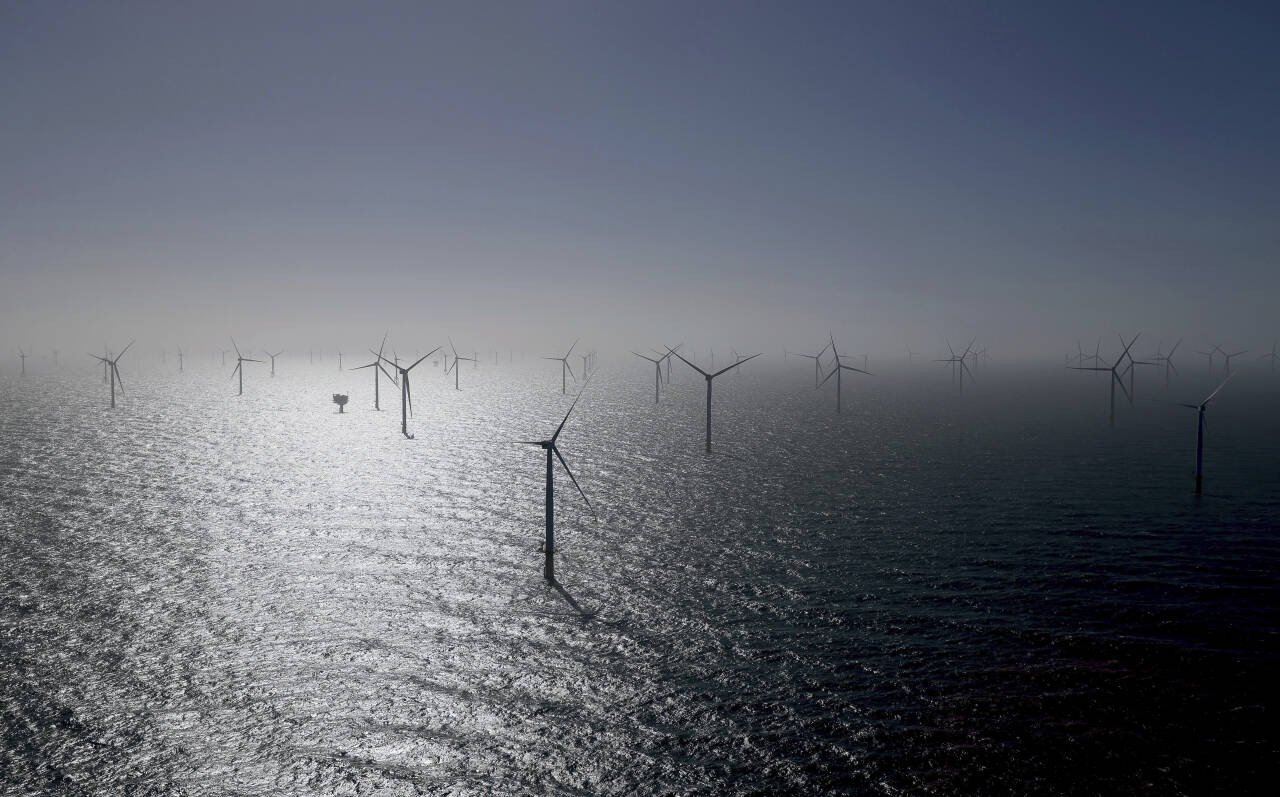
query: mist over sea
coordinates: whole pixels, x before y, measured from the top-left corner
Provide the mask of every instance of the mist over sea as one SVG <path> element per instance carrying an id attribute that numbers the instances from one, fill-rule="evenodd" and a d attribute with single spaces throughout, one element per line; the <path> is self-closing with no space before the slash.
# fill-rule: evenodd
<path id="1" fill-rule="evenodd" d="M 28 362 L 28 376 L 0 375 L 0 726 L 0 793 L 20 795 L 190 795 L 844 793 L 879 795 L 1259 794 L 1277 759 L 1274 682 L 1280 659 L 1280 378 L 1251 363 L 1208 408 L 1204 495 L 1194 496 L 1195 412 L 1167 402 L 1200 402 L 1221 379 L 1189 363 L 1166 389 L 1161 371 L 1140 371 L 1135 404 L 1119 399 L 1115 428 L 1108 427 L 1106 375 L 990 363 L 959 393 L 943 365 L 870 362 L 874 376 L 848 375 L 839 416 L 830 384 L 815 391 L 810 363 L 769 355 L 715 380 L 712 455 L 703 453 L 704 381 L 679 362 L 655 407 L 652 365 L 628 356 L 603 359 L 559 441 L 594 513 L 556 466 L 557 589 L 542 580 L 543 451 L 511 441 L 548 438 L 569 408 L 556 363 L 530 359 L 462 365 L 460 392 L 432 358 L 413 371 L 413 441 L 400 436 L 399 390 L 384 382 L 376 413 L 371 374 L 285 354 L 271 379 L 265 365 L 247 364 L 243 398 L 216 358 L 188 356 L 185 368 L 133 353 L 120 362 L 127 392 L 113 412 L 100 368 Z M 351 395 L 343 415 L 330 400 L 337 392 Z"/>

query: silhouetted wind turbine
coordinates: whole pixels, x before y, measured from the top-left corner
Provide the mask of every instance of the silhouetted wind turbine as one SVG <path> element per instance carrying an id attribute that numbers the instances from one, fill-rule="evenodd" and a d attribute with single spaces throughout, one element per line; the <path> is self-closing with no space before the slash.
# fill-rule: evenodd
<path id="1" fill-rule="evenodd" d="M 409 372 L 426 358 L 442 348 L 438 346 L 436 348 L 424 355 L 407 367 L 401 367 L 395 365 L 399 374 L 402 402 L 402 434 L 409 440 L 415 438 L 407 432 L 407 417 L 412 411 L 411 392 L 409 378 Z M 383 356 L 378 355 L 382 361 L 392 363 Z"/>
<path id="2" fill-rule="evenodd" d="M 460 390 L 459 379 L 459 361 L 471 361 L 475 362 L 477 358 L 470 358 L 460 357 L 457 353 L 450 337 L 449 341 L 451 349 L 453 352 L 453 363 L 452 367 L 455 374 L 455 390 Z M 445 372 L 448 373 L 448 365 Z"/>
<path id="3" fill-rule="evenodd" d="M 820 368 L 820 361 L 822 356 L 830 346 L 829 343 L 815 355 L 811 355 L 797 352 L 792 354 L 813 360 L 815 365 L 815 388 L 819 387 L 821 375 Z"/>
<path id="4" fill-rule="evenodd" d="M 1121 335 L 1120 340 L 1124 348 L 1123 352 L 1116 360 L 1111 367 L 1075 367 L 1074 370 L 1083 370 L 1105 372 L 1109 372 L 1111 377 L 1110 386 L 1110 400 L 1109 423 L 1114 427 L 1115 391 L 1117 383 L 1128 397 L 1128 391 L 1118 373 L 1119 366 L 1129 355 L 1129 351 L 1140 335 L 1135 335 L 1133 339 L 1126 345 Z"/>
<path id="5" fill-rule="evenodd" d="M 339 371 L 343 370 L 343 353 L 340 351 L 338 351 L 338 369 Z"/>
<path id="6" fill-rule="evenodd" d="M 233 378 L 239 375 L 239 390 L 238 395 L 243 395 L 243 370 L 242 366 L 243 362 L 262 362 L 259 360 L 243 357 L 239 351 L 238 346 L 232 338 L 237 357 L 237 362 L 232 374 Z"/>
<path id="7" fill-rule="evenodd" d="M 594 513 L 594 509 L 585 495 L 558 448 L 556 442 L 569 416 L 582 396 L 580 392 L 551 439 L 539 441 L 517 441 L 517 443 L 539 446 L 546 451 L 545 511 L 544 566 L 544 579 L 555 582 L 554 565 L 554 499 L 553 456 L 558 459 L 589 508 Z"/>
<path id="8" fill-rule="evenodd" d="M 562 364 L 562 394 L 567 393 L 566 373 L 576 381 L 576 377 L 573 377 L 573 373 L 568 361 L 572 351 L 578 341 L 576 339 L 574 343 L 563 357 L 545 357 L 542 359 L 560 361 Z"/>
<path id="9" fill-rule="evenodd" d="M 970 343 L 963 352 L 958 356 L 947 340 L 947 344 L 951 357 L 937 360 L 939 362 L 950 363 L 952 368 L 953 380 L 958 373 L 959 381 L 959 391 L 962 396 L 963 390 L 963 382 L 965 373 L 968 373 L 971 379 L 974 378 L 972 373 L 968 368 L 966 361 L 972 348 L 975 338 Z"/>
<path id="10" fill-rule="evenodd" d="M 183 373 L 184 367 L 184 354 L 180 347 L 178 347 L 177 350 L 179 365 L 179 371 Z"/>
<path id="11" fill-rule="evenodd" d="M 836 376 L 837 394 L 837 411 L 839 414 L 842 410 L 842 380 L 840 372 L 843 370 L 848 370 L 861 373 L 868 375 L 872 375 L 868 371 L 843 364 L 836 348 L 833 337 L 830 338 L 829 346 L 833 352 L 834 360 L 833 368 L 817 387 L 819 387 L 829 381 L 832 376 Z"/>
<path id="12" fill-rule="evenodd" d="M 374 368 L 375 404 L 375 410 L 380 411 L 379 375 L 379 371 L 391 381 L 395 384 L 395 379 L 386 371 L 381 362 L 382 358 L 381 354 L 384 348 L 387 335 L 385 333 L 378 352 L 373 352 L 370 348 L 370 353 L 375 355 L 375 360 L 369 364 L 355 368 L 354 370 L 360 370 L 366 368 Z"/>
<path id="13" fill-rule="evenodd" d="M 1166 377 L 1166 387 L 1168 387 L 1170 379 L 1170 372 L 1177 373 L 1176 366 L 1173 365 L 1172 358 L 1182 341 L 1181 337 L 1173 346 L 1168 354 L 1156 357 L 1156 362 L 1164 364 Z"/>
<path id="14" fill-rule="evenodd" d="M 742 359 L 719 371 L 712 373 L 708 373 L 692 363 L 669 347 L 668 352 L 679 358 L 692 368 L 704 376 L 706 384 L 706 452 L 711 452 L 711 424 L 712 386 L 714 378 L 760 355 L 760 353 L 754 354 Z"/>
<path id="15" fill-rule="evenodd" d="M 1195 492 L 1200 495 L 1202 486 L 1202 472 L 1203 440 L 1205 424 L 1205 411 L 1208 404 L 1226 384 L 1234 374 L 1229 372 L 1226 378 L 1205 400 L 1198 404 L 1181 404 L 1180 406 L 1198 410 L 1195 485 Z"/>
<path id="16" fill-rule="evenodd" d="M 275 361 L 278 356 L 283 353 L 283 350 L 273 354 L 269 352 L 266 352 L 271 362 L 271 367 L 270 376 L 273 377 L 275 376 Z"/>
<path id="17" fill-rule="evenodd" d="M 661 377 L 661 360 L 649 357 L 634 351 L 631 351 L 634 355 L 655 364 L 655 404 L 659 404 L 659 388 Z"/>
<path id="18" fill-rule="evenodd" d="M 19 356 L 21 363 L 21 376 L 25 378 L 25 360 L 28 358 L 24 351 L 19 347 Z"/>
<path id="19" fill-rule="evenodd" d="M 1231 371 L 1230 366 L 1231 358 L 1233 357 L 1242 355 L 1248 352 L 1248 350 L 1243 350 L 1231 353 L 1227 353 L 1225 350 L 1219 349 L 1220 352 L 1224 355 L 1225 359 L 1224 373 L 1230 375 Z"/>
<path id="20" fill-rule="evenodd" d="M 90 354 L 88 355 L 103 362 L 104 366 L 109 372 L 111 388 L 111 408 L 116 408 L 116 383 L 119 382 L 121 394 L 124 392 L 123 381 L 118 369 L 118 361 L 129 349 L 134 343 L 132 340 L 122 351 L 113 358 Z"/>

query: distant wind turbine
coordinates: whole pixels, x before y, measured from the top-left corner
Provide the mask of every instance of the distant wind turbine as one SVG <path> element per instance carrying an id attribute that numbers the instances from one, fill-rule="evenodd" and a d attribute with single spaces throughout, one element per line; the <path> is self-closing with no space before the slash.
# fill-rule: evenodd
<path id="1" fill-rule="evenodd" d="M 1231 371 L 1230 366 L 1231 358 L 1245 354 L 1249 351 L 1247 350 L 1243 350 L 1231 353 L 1226 352 L 1225 350 L 1219 349 L 1220 353 L 1224 354 L 1225 360 L 1224 373 L 1230 375 Z"/>
<path id="2" fill-rule="evenodd" d="M 284 350 L 273 354 L 269 352 L 265 352 L 270 359 L 271 366 L 270 375 L 273 378 L 275 375 L 275 364 L 276 358 L 282 354 Z"/>
<path id="3" fill-rule="evenodd" d="M 1182 341 L 1181 337 L 1170 350 L 1168 354 L 1163 355 L 1159 355 L 1155 358 L 1157 363 L 1161 363 L 1165 366 L 1166 384 L 1167 388 L 1170 381 L 1170 373 L 1177 373 L 1176 366 L 1173 365 L 1173 356 Z"/>
<path id="4" fill-rule="evenodd" d="M 1203 442 L 1205 423 L 1205 411 L 1208 404 L 1226 384 L 1234 374 L 1229 372 L 1225 380 L 1203 401 L 1198 404 L 1181 404 L 1181 406 L 1193 409 L 1198 411 L 1195 486 L 1196 495 L 1202 492 L 1202 476 Z"/>
<path id="5" fill-rule="evenodd" d="M 794 355 L 813 360 L 815 368 L 815 389 L 820 386 L 821 370 L 821 357 L 830 346 L 830 344 L 826 344 L 816 355 L 794 352 Z"/>
<path id="6" fill-rule="evenodd" d="M 1075 367 L 1074 370 L 1082 370 L 1104 372 L 1110 372 L 1110 398 L 1109 423 L 1114 427 L 1115 391 L 1117 383 L 1128 398 L 1129 392 L 1119 374 L 1118 369 L 1120 365 L 1129 355 L 1129 351 L 1140 335 L 1136 335 L 1126 345 L 1121 335 L 1120 340 L 1125 349 L 1110 367 L 1100 367 L 1096 366 L 1086 367 Z"/>
<path id="7" fill-rule="evenodd" d="M 836 381 L 837 403 L 837 414 L 841 413 L 842 409 L 842 380 L 841 371 L 848 370 L 869 375 L 873 375 L 868 371 L 843 364 L 837 351 L 833 336 L 830 339 L 829 346 L 832 350 L 834 359 L 833 364 L 833 368 L 817 387 L 821 387 L 835 375 Z"/>
<path id="8" fill-rule="evenodd" d="M 415 439 L 407 431 L 407 417 L 412 411 L 411 392 L 409 378 L 409 372 L 426 358 L 442 348 L 438 346 L 436 348 L 424 355 L 407 367 L 402 367 L 395 365 L 400 377 L 400 383 L 402 403 L 402 434 L 408 439 Z M 388 359 L 379 354 L 378 356 L 382 361 L 392 364 Z"/>
<path id="9" fill-rule="evenodd" d="M 114 409 L 116 406 L 116 384 L 119 382 L 121 394 L 124 392 L 123 381 L 118 369 L 118 361 L 129 349 L 134 343 L 132 340 L 122 351 L 113 358 L 109 357 L 99 357 L 98 355 L 90 354 L 88 355 L 102 362 L 109 372 L 111 388 L 111 400 L 110 407 Z"/>
<path id="10" fill-rule="evenodd" d="M 19 356 L 21 363 L 21 376 L 25 378 L 25 360 L 28 358 L 24 351 L 19 347 Z"/>
<path id="11" fill-rule="evenodd" d="M 966 363 L 975 340 L 971 339 L 970 343 L 960 355 L 957 355 L 948 340 L 947 344 L 951 357 L 937 360 L 938 362 L 949 363 L 952 368 L 953 379 L 957 374 L 959 378 L 959 393 L 963 394 L 963 388 L 964 376 L 967 372 L 972 380 L 974 378 Z"/>
<path id="12" fill-rule="evenodd" d="M 184 367 L 184 354 L 181 348 L 178 346 L 177 350 L 179 366 L 179 371 L 183 373 Z"/>
<path id="13" fill-rule="evenodd" d="M 535 445 L 543 448 L 546 452 L 545 511 L 544 562 L 544 579 L 555 582 L 554 561 L 555 540 L 554 533 L 554 501 L 553 456 L 558 459 L 588 507 L 594 514 L 594 510 L 563 457 L 556 443 L 569 417 L 582 395 L 581 391 L 554 434 L 550 439 L 539 441 L 516 441 L 520 444 Z"/>
<path id="14" fill-rule="evenodd" d="M 384 337 L 378 351 L 374 353 L 370 348 L 370 353 L 375 355 L 375 359 L 369 364 L 358 367 L 352 370 L 360 370 L 366 368 L 374 368 L 375 406 L 375 410 L 380 412 L 379 372 L 395 385 L 395 380 L 382 364 L 382 352 L 385 346 L 386 336 L 384 333 Z"/>
<path id="15" fill-rule="evenodd" d="M 659 389 L 662 371 L 661 366 L 661 360 L 657 359 L 632 351 L 634 355 L 655 364 L 655 404 L 659 404 Z"/>
<path id="16" fill-rule="evenodd" d="M 452 341 L 450 337 L 449 341 L 451 349 L 453 352 L 453 362 L 452 366 L 455 376 L 455 390 L 460 390 L 459 375 L 460 368 L 458 364 L 461 361 L 471 361 L 476 362 L 476 358 L 470 358 L 460 357 L 457 353 Z M 448 366 L 445 371 L 448 372 Z"/>
<path id="17" fill-rule="evenodd" d="M 232 374 L 233 379 L 239 375 L 239 388 L 238 395 L 243 395 L 243 368 L 242 366 L 244 362 L 251 362 L 260 363 L 260 360 L 245 358 L 238 349 L 233 337 L 232 342 L 237 355 L 237 362 Z"/>
<path id="18" fill-rule="evenodd" d="M 692 368 L 704 376 L 706 384 L 706 432 L 705 449 L 709 454 L 711 450 L 711 416 L 713 379 L 718 376 L 756 357 L 760 356 L 760 353 L 754 354 L 742 359 L 719 371 L 708 373 L 692 363 L 669 347 L 668 352 L 679 358 Z"/>
<path id="19" fill-rule="evenodd" d="M 567 393 L 566 373 L 576 381 L 569 363 L 569 357 L 578 341 L 576 340 L 563 357 L 545 357 L 542 359 L 560 361 L 562 364 L 562 394 Z"/>

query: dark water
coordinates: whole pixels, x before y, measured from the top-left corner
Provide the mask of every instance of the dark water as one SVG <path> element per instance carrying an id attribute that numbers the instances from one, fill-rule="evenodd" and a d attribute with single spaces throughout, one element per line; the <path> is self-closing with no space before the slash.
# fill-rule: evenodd
<path id="1" fill-rule="evenodd" d="M 1211 407 L 1205 495 L 1191 495 L 1195 413 L 1155 402 L 1121 405 L 1114 430 L 1106 425 L 1106 381 L 1087 374 L 988 369 L 958 398 L 941 370 L 902 367 L 847 385 L 842 416 L 803 363 L 766 362 L 716 381 L 716 456 L 702 454 L 702 384 L 681 373 L 661 406 L 653 407 L 651 371 L 622 361 L 601 371 L 566 427 L 561 447 L 599 514 L 593 517 L 558 471 L 559 590 L 541 581 L 542 452 L 507 441 L 549 436 L 568 406 L 550 362 L 464 368 L 460 394 L 429 361 L 415 371 L 415 441 L 400 438 L 398 412 L 372 412 L 369 378 L 281 358 L 275 381 L 251 370 L 243 399 L 211 364 L 178 375 L 156 363 L 124 372 L 130 392 L 113 413 L 93 370 L 0 380 L 0 697 L 4 736 L 0 792 L 27 795 L 134 794 L 225 795 L 507 793 L 1259 794 L 1278 757 L 1272 682 L 1280 662 L 1280 422 L 1275 411 L 1280 384 L 1262 372 L 1239 376 Z M 1207 376 L 1140 388 L 1149 398 L 1199 399 L 1213 387 Z M 329 394 L 350 392 L 348 413 L 336 415 Z"/>

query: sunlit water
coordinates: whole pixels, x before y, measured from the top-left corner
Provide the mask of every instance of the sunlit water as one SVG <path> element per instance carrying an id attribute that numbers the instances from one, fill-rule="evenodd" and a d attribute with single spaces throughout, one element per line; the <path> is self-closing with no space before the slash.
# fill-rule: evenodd
<path id="1" fill-rule="evenodd" d="M 843 415 L 804 362 L 759 362 L 715 382 L 715 455 L 703 454 L 703 383 L 682 368 L 657 407 L 646 362 L 609 362 L 591 383 L 561 436 L 561 447 L 597 513 L 593 516 L 557 465 L 558 590 L 542 581 L 543 452 L 510 441 L 549 437 L 568 407 L 554 362 L 463 365 L 460 393 L 429 359 L 414 371 L 413 441 L 400 436 L 398 391 L 384 384 L 382 412 L 373 412 L 371 375 L 282 357 L 275 380 L 251 364 L 242 398 L 215 362 L 122 364 L 128 392 L 114 412 L 92 368 L 0 378 L 0 683 L 4 739 L 0 791 L 19 795 L 848 792 L 860 794 L 1194 794 L 1254 792 L 1278 755 L 1270 684 L 1280 661 L 1280 422 L 1274 412 L 1280 382 L 1259 371 L 1237 379 L 1211 407 L 1205 495 L 1193 496 L 1194 412 L 1144 399 L 1193 400 L 1212 389 L 1208 374 L 1176 380 L 1170 391 L 1152 377 L 1108 429 L 1105 379 L 1091 374 L 987 369 L 958 397 L 944 370 L 920 363 L 846 381 Z M 338 390 L 352 396 L 344 415 L 329 400 Z"/>

